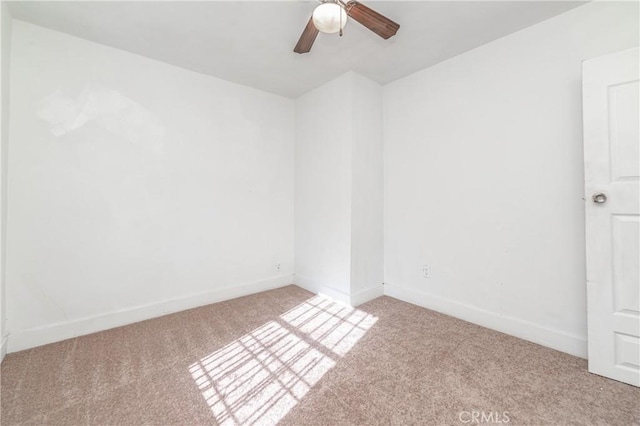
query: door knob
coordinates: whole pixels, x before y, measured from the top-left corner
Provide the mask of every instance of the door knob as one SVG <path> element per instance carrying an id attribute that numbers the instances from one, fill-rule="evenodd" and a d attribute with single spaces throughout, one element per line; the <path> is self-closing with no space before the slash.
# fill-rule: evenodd
<path id="1" fill-rule="evenodd" d="M 592 196 L 592 201 L 597 204 L 602 204 L 606 202 L 607 201 L 607 197 L 606 194 L 602 193 L 597 193 Z"/>

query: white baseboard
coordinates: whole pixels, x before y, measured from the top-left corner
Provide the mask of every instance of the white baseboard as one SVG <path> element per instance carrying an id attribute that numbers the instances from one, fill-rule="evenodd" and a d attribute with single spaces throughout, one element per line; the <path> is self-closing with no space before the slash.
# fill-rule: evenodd
<path id="1" fill-rule="evenodd" d="M 350 295 L 322 284 L 317 281 L 299 275 L 295 275 L 294 279 L 294 283 L 298 286 L 307 290 L 313 293 L 327 297 L 336 301 L 347 305 L 351 305 L 351 299 Z"/>
<path id="2" fill-rule="evenodd" d="M 367 289 L 366 289 L 352 295 L 351 296 L 351 306 L 357 306 L 384 295 L 384 284 L 378 284 L 380 285 Z"/>
<path id="3" fill-rule="evenodd" d="M 470 305 L 443 298 L 424 292 L 385 283 L 384 288 L 385 295 L 470 322 L 545 346 L 583 358 L 587 359 L 587 341 L 585 337 L 574 335 L 558 330 L 547 328 L 531 322 L 512 317 L 508 317 Z"/>
<path id="4" fill-rule="evenodd" d="M 7 349 L 9 353 L 64 340 L 75 337 L 109 329 L 189 309 L 289 285 L 293 283 L 293 275 L 284 275 L 254 282 L 227 287 L 185 297 L 168 300 L 107 313 L 44 326 L 11 333 L 8 338 L 8 346 L 3 342 L 3 349 Z"/>
<path id="5" fill-rule="evenodd" d="M 382 284 L 359 292 L 351 295 L 344 292 L 322 284 L 317 281 L 296 274 L 294 283 L 300 287 L 316 294 L 324 296 L 341 303 L 354 307 L 384 295 L 384 285 Z"/>
<path id="6" fill-rule="evenodd" d="M 1 338 L 0 345 L 0 363 L 3 361 L 7 353 L 8 340 L 6 336 L 2 336 Z"/>

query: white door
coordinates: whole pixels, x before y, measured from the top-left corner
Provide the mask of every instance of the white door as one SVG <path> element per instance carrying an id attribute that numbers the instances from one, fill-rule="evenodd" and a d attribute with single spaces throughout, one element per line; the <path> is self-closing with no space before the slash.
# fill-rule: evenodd
<path id="1" fill-rule="evenodd" d="M 586 224 L 589 371 L 604 376 L 640 387 L 640 165 L 639 50 L 636 48 L 583 62 L 583 94 Z"/>

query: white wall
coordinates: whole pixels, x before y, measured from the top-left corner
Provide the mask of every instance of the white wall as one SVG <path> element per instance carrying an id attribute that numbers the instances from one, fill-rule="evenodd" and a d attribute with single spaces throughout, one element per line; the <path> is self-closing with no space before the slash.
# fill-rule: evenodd
<path id="1" fill-rule="evenodd" d="M 247 293 L 291 283 L 293 270 L 293 101 L 189 71 L 15 20 L 13 30 L 9 183 L 7 286 L 10 351 Z"/>
<path id="2" fill-rule="evenodd" d="M 343 302 L 357 305 L 382 294 L 382 89 L 380 85 L 355 73 L 350 72 L 296 99 L 295 210 L 295 261 L 296 283 L 312 291 L 323 293 Z"/>
<path id="3" fill-rule="evenodd" d="M 319 291 L 348 303 L 350 292 L 351 259 L 351 191 L 352 131 L 351 110 L 352 75 L 348 73 L 296 99 L 295 104 L 295 263 L 296 283 L 314 291 Z"/>
<path id="4" fill-rule="evenodd" d="M 382 87 L 378 84 L 353 72 L 352 76 L 352 112 L 351 116 L 352 130 L 352 166 L 351 239 L 351 304 L 356 305 L 383 295 L 383 192 Z"/>
<path id="5" fill-rule="evenodd" d="M 585 5 L 387 85 L 384 89 L 385 249 L 385 293 L 574 354 L 586 357 L 586 303 L 581 100 L 581 60 L 638 45 L 638 3 L 604 3 Z M 432 278 L 422 278 L 422 264 L 432 265 Z"/>
<path id="6" fill-rule="evenodd" d="M 9 103 L 10 97 L 9 88 L 10 80 L 9 76 L 10 68 L 11 34 L 11 17 L 6 2 L 0 2 L 0 43 L 1 47 L 0 74 L 0 144 L 0 362 L 4 358 L 7 349 L 5 336 L 6 330 L 6 301 L 5 268 L 6 252 L 5 248 L 7 200 L 7 164 L 9 125 Z"/>
<path id="7" fill-rule="evenodd" d="M 638 45 L 638 4 L 588 4 L 388 85 L 383 88 L 351 72 L 297 99 L 292 101 L 17 21 L 13 33 L 10 161 L 6 277 L 11 351 L 288 283 L 293 272 L 293 143 L 295 134 L 295 282 L 349 303 L 359 303 L 382 293 L 382 199 L 384 187 L 384 293 L 582 356 L 586 354 L 580 60 Z M 432 278 L 422 278 L 422 264 L 432 266 Z M 381 134 L 384 138 L 384 186 L 382 180 Z M 3 67 L 9 62 L 3 45 Z M 7 110 L 3 85 L 3 118 Z"/>

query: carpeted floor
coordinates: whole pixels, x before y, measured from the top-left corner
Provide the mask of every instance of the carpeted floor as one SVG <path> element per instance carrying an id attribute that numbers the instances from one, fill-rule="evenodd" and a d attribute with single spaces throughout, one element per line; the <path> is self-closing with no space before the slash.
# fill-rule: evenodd
<path id="1" fill-rule="evenodd" d="M 294 286 L 290 286 L 8 355 L 1 367 L 1 424 L 122 425 L 270 424 L 309 425 L 419 425 L 499 423 L 540 425 L 592 424 L 621 425 L 640 424 L 640 389 L 587 373 L 587 361 L 386 297 L 379 298 L 354 309 L 337 305 Z"/>

